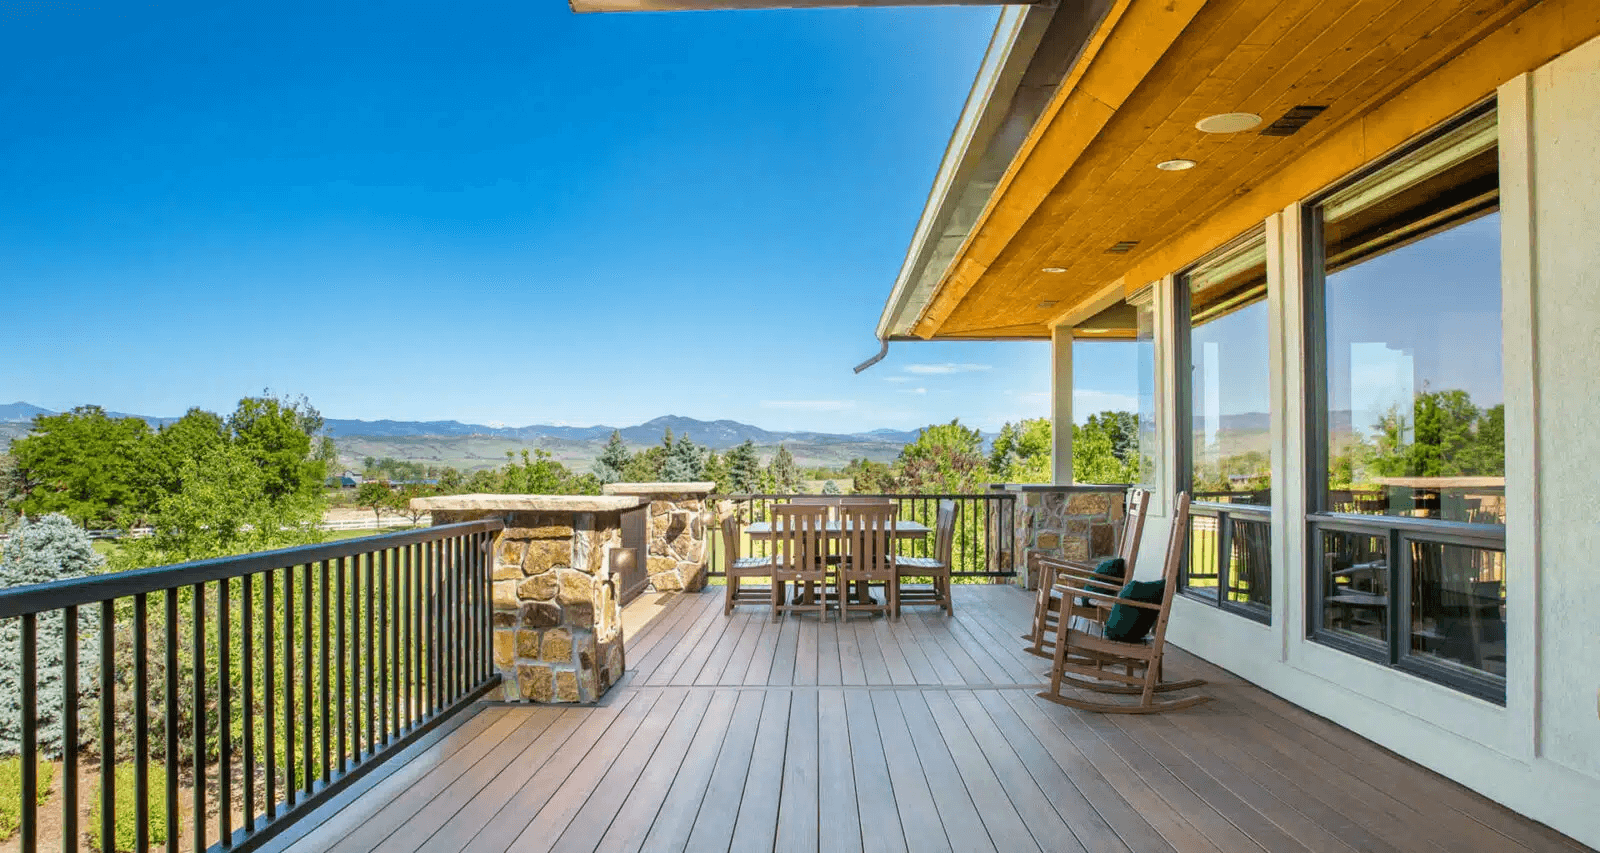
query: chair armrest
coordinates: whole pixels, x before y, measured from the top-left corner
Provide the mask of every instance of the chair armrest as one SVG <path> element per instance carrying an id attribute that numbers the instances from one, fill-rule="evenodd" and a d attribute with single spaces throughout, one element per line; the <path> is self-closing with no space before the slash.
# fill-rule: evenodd
<path id="1" fill-rule="evenodd" d="M 1076 587 L 1063 584 L 1056 587 L 1066 596 L 1076 596 L 1085 598 L 1090 600 L 1090 604 L 1097 607 L 1120 604 L 1144 609 L 1160 611 L 1164 605 L 1127 599 L 1084 587 Z"/>

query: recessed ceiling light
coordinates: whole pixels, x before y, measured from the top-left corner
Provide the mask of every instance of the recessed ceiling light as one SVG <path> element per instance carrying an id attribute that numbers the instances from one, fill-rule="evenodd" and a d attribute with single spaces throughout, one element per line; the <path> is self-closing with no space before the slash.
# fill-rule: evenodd
<path id="1" fill-rule="evenodd" d="M 1261 123 L 1261 116 L 1249 113 L 1237 112 L 1213 115 L 1200 120 L 1196 124 L 1196 128 L 1202 132 L 1218 134 L 1236 133 L 1252 129 Z"/>
<path id="2" fill-rule="evenodd" d="M 1156 167 L 1164 171 L 1181 171 L 1191 169 L 1196 165 L 1196 161 L 1185 159 L 1175 159 L 1158 163 Z"/>
<path id="3" fill-rule="evenodd" d="M 1055 267 L 1046 267 L 1042 268 L 1041 272 L 1049 274 L 1059 274 L 1067 272 L 1067 268 Z"/>

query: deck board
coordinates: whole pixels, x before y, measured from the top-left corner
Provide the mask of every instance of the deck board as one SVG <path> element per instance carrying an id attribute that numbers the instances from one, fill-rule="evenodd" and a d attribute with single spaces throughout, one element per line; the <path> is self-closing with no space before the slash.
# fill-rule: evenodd
<path id="1" fill-rule="evenodd" d="M 724 617 L 720 589 L 653 600 L 628 644 L 629 675 L 596 707 L 534 707 L 491 703 L 364 789 L 305 819 L 316 825 L 281 848 L 295 853 L 530 850 L 1051 851 L 1107 853 L 1442 853 L 1575 853 L 1588 848 L 1178 650 L 1168 658 L 1169 672 L 1207 679 L 1212 703 L 1186 711 L 1148 717 L 1110 717 L 1070 710 L 1037 698 L 1049 662 L 1025 653 L 1019 636 L 1032 612 L 1032 596 L 1010 587 L 958 586 L 955 616 L 930 608 L 908 609 L 899 620 L 857 614 L 844 621 L 807 614 L 775 618 L 766 607 L 745 606 Z"/>

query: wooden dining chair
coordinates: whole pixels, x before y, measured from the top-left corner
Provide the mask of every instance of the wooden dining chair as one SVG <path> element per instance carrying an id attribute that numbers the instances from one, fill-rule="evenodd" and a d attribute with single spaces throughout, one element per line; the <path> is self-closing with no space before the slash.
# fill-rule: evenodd
<path id="1" fill-rule="evenodd" d="M 852 611 L 880 611 L 898 617 L 899 607 L 894 531 L 898 510 L 893 504 L 883 505 L 853 505 L 841 507 L 841 558 L 837 585 L 842 620 Z M 876 582 L 884 585 L 884 601 L 878 603 L 866 595 L 868 587 Z"/>
<path id="2" fill-rule="evenodd" d="M 737 604 L 767 604 L 770 599 L 770 588 L 753 588 L 742 585 L 747 578 L 771 578 L 773 562 L 771 557 L 756 556 L 742 557 L 740 520 L 737 512 L 730 514 L 722 520 L 721 524 L 725 561 L 725 615 L 731 614 Z"/>
<path id="3" fill-rule="evenodd" d="M 1039 694 L 1042 698 L 1074 708 L 1105 713 L 1142 714 L 1190 707 L 1209 700 L 1209 696 L 1199 695 L 1159 701 L 1155 694 L 1196 687 L 1205 683 L 1201 678 L 1169 683 L 1161 680 L 1164 638 L 1185 553 L 1184 543 L 1188 532 L 1189 495 L 1181 492 L 1177 499 L 1167 547 L 1163 575 L 1159 581 L 1130 581 L 1115 593 L 1105 593 L 1102 586 L 1089 583 L 1062 583 L 1064 596 L 1089 599 L 1097 613 L 1106 614 L 1102 620 L 1082 622 L 1076 628 L 1071 618 L 1061 618 L 1057 624 L 1049 689 Z M 1139 695 L 1138 705 L 1081 699 L 1063 692 L 1064 687 L 1112 694 Z"/>
<path id="4" fill-rule="evenodd" d="M 793 610 L 814 610 L 825 620 L 827 603 L 826 586 L 829 570 L 826 559 L 827 549 L 827 525 L 829 508 L 825 506 L 784 504 L 771 507 L 772 554 L 770 602 L 775 614 Z M 811 593 L 792 602 L 784 594 L 789 583 L 811 587 Z"/>
<path id="5" fill-rule="evenodd" d="M 1042 657 L 1050 657 L 1053 652 L 1056 625 L 1062 613 L 1064 601 L 1068 617 L 1099 618 L 1094 609 L 1080 601 L 1070 601 L 1061 594 L 1062 583 L 1078 585 L 1086 582 L 1101 585 L 1102 591 L 1113 592 L 1121 587 L 1126 580 L 1132 578 L 1142 539 L 1142 533 L 1150 498 L 1150 491 L 1134 488 L 1127 492 L 1124 522 L 1115 556 L 1123 561 L 1121 573 L 1099 573 L 1095 563 L 1044 556 L 1034 557 L 1039 574 L 1039 586 L 1031 630 L 1022 638 L 1030 641 L 1026 651 Z"/>
<path id="6" fill-rule="evenodd" d="M 897 557 L 897 587 L 904 579 L 927 577 L 932 581 L 929 591 L 901 589 L 898 594 L 900 606 L 929 604 L 938 606 L 953 615 L 953 597 L 951 588 L 953 565 L 953 541 L 960 508 L 955 500 L 940 500 L 936 518 L 935 539 L 932 557 Z"/>

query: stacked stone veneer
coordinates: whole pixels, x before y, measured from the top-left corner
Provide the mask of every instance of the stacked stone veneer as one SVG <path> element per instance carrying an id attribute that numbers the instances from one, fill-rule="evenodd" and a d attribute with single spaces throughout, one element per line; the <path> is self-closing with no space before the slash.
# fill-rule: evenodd
<path id="1" fill-rule="evenodd" d="M 617 483 L 604 485 L 603 490 L 606 495 L 631 496 L 649 501 L 646 566 L 652 587 L 658 591 L 699 591 L 705 586 L 708 568 L 706 509 L 707 499 L 716 486 L 711 482 L 658 482 L 654 483 Z"/>
<path id="2" fill-rule="evenodd" d="M 1037 589 L 1038 579 L 1033 557 L 1037 555 L 1055 556 L 1078 560 L 1089 560 L 1114 554 L 1124 514 L 1125 487 L 1059 486 L 1055 487 L 1004 485 L 994 489 L 1016 493 L 1013 560 L 1023 569 L 1017 579 L 1029 589 Z"/>
<path id="3" fill-rule="evenodd" d="M 638 498 L 625 497 L 466 495 L 414 500 L 413 506 L 431 511 L 434 526 L 500 516 L 507 525 L 495 538 L 493 569 L 493 660 L 502 678 L 505 699 L 544 703 L 588 703 L 597 701 L 624 673 L 625 657 L 617 588 L 611 577 L 610 551 L 621 546 L 621 514 L 643 504 Z"/>

